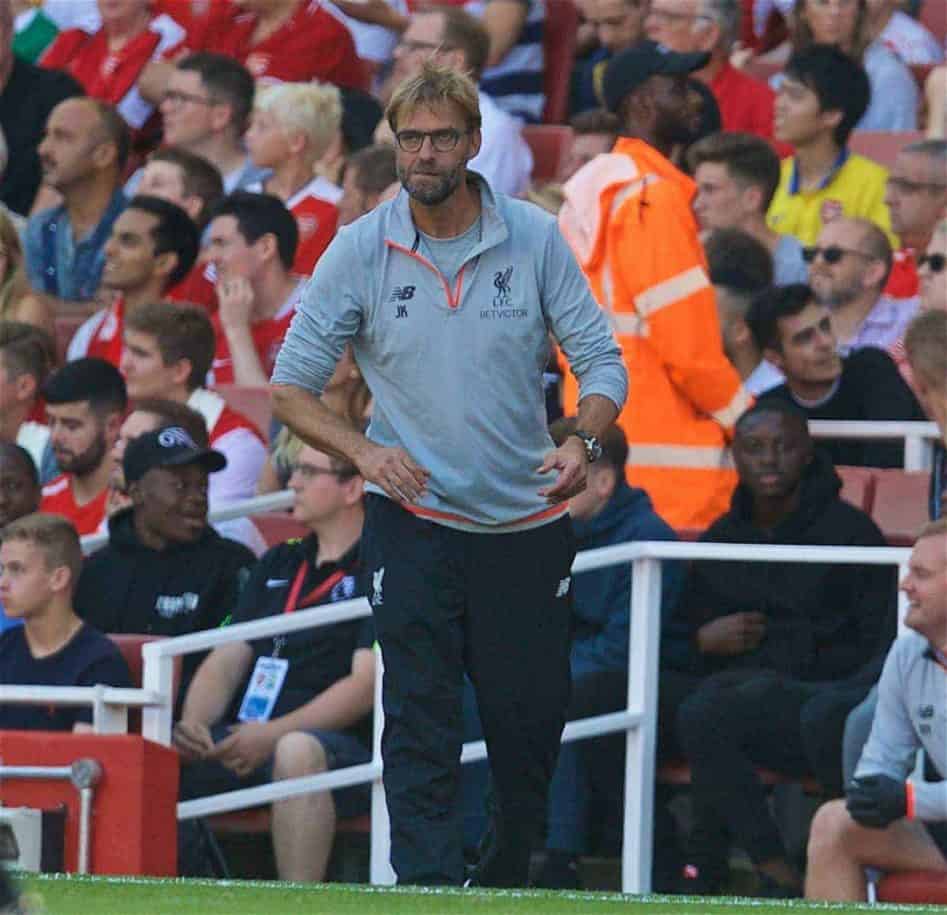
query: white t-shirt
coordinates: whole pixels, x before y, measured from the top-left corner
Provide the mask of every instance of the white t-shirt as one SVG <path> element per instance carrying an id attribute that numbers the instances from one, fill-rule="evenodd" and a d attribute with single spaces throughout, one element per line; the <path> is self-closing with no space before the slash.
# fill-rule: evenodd
<path id="1" fill-rule="evenodd" d="M 345 24 L 352 36 L 355 46 L 357 56 L 361 59 L 381 64 L 386 63 L 392 59 L 394 49 L 400 38 L 397 33 L 382 26 L 363 22 L 347 15 L 331 2 L 323 2 L 323 8 Z M 397 12 L 407 16 L 409 12 L 406 0 L 385 0 L 385 2 Z"/>
<path id="2" fill-rule="evenodd" d="M 482 144 L 480 152 L 470 161 L 470 167 L 484 176 L 495 191 L 511 195 L 524 193 L 529 184 L 533 166 L 532 152 L 522 136 L 522 123 L 499 107 L 489 95 L 481 91 L 479 97 L 482 125 Z"/>
<path id="3" fill-rule="evenodd" d="M 879 37 L 880 42 L 894 52 L 908 65 L 927 65 L 939 63 L 944 60 L 944 53 L 937 40 L 927 28 L 902 11 L 896 10 Z M 944 0 L 927 0 L 927 2 L 944 2 Z"/>

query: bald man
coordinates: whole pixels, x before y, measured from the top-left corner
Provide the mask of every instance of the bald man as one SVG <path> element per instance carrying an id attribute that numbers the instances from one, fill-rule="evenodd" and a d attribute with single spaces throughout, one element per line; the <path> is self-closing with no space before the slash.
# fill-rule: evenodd
<path id="1" fill-rule="evenodd" d="M 842 218 L 824 224 L 815 246 L 804 249 L 804 256 L 809 265 L 809 282 L 818 303 L 827 306 L 832 313 L 832 325 L 843 356 L 867 346 L 887 350 L 903 336 L 904 330 L 917 310 L 917 299 L 892 299 L 882 293 L 893 265 L 893 253 L 887 237 L 880 227 L 870 220 Z"/>

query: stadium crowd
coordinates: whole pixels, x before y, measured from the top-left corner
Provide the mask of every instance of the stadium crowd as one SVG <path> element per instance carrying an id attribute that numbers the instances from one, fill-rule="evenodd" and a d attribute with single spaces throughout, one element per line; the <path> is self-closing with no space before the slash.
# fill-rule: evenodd
<path id="1" fill-rule="evenodd" d="M 392 392 L 393 363 L 409 332 L 399 320 L 445 291 L 449 313 L 466 307 L 510 329 L 510 336 L 453 340 L 459 379 L 506 369 L 542 379 L 549 450 L 582 441 L 587 483 L 567 501 L 578 550 L 640 540 L 839 546 L 902 545 L 864 494 L 905 467 L 902 441 L 812 437 L 808 420 L 933 421 L 939 428 L 904 590 L 909 607 L 900 636 L 894 567 L 703 561 L 664 563 L 658 708 L 657 769 L 684 773 L 686 805 L 666 777 L 656 785 L 654 885 L 661 891 L 710 895 L 732 888 L 732 848 L 746 852 L 758 896 L 866 899 L 865 869 L 934 871 L 947 881 L 947 355 L 947 20 L 943 0 L 130 0 L 0 0 L 0 685 L 128 685 L 130 673 L 110 634 L 179 635 L 364 595 L 380 606 L 383 579 L 359 560 L 366 515 L 381 517 L 374 467 L 308 443 L 280 420 L 280 386 L 318 374 L 320 402 L 354 434 L 390 434 L 416 391 Z M 371 759 L 375 641 L 393 638 L 365 619 L 252 642 L 234 642 L 186 660 L 177 693 L 173 742 L 180 754 L 182 800 L 340 768 Z M 601 738 L 563 746 L 540 780 L 545 822 L 535 886 L 580 888 L 582 857 L 613 848 L 622 806 L 623 740 Z M 570 686 L 565 721 L 626 707 L 631 567 L 616 566 L 560 579 L 569 602 L 571 677 L 531 678 L 538 707 Z M 325 880 L 337 822 L 369 812 L 367 785 L 277 800 L 268 821 L 280 879 Z M 474 864 L 492 805 L 518 809 L 498 762 L 432 773 Z M 483 217 L 453 238 L 404 221 L 417 158 L 483 196 Z M 821 802 L 807 843 L 791 842 L 772 806 L 772 779 L 804 784 Z M 497 709 L 482 709 L 489 659 L 472 664 L 450 727 L 497 743 Z M 90 730 L 91 711 L 0 704 L 0 729 Z M 208 522 L 209 511 L 283 488 L 294 494 L 289 516 Z M 364 241 L 380 213 L 392 221 L 384 245 L 430 267 L 437 283 L 414 286 Z M 472 406 L 467 414 L 416 417 L 453 449 L 466 423 L 504 450 L 502 435 Z M 576 277 L 590 290 L 622 355 L 593 352 L 593 329 L 569 295 Z M 488 274 L 490 247 L 505 244 L 508 227 L 540 233 L 518 244 L 539 262 Z M 442 78 L 424 130 L 404 129 L 404 87 Z M 621 410 L 602 436 L 585 434 L 580 411 L 591 395 Z M 181 872 L 199 873 L 212 834 L 181 829 Z M 449 480 L 468 499 L 476 456 L 456 451 Z M 448 356 L 423 338 L 412 361 L 418 378 Z M 419 523 L 454 531 L 459 525 L 433 500 Z M 539 336 L 511 330 L 534 302 L 542 311 Z M 504 509 L 485 504 L 466 528 L 487 531 Z M 627 373 L 627 401 L 606 371 L 608 358 Z M 79 538 L 100 534 L 107 544 L 84 558 Z M 476 882 L 524 882 L 481 867 Z M 926 775 L 911 774 L 917 749 L 926 750 Z M 463 74 L 464 101 L 443 73 Z"/>

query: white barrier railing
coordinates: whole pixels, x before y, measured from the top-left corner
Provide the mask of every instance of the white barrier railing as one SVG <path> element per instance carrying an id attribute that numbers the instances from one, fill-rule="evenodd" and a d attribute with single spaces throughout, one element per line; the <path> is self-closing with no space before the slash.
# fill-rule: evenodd
<path id="1" fill-rule="evenodd" d="M 633 565 L 629 636 L 628 697 L 624 711 L 568 723 L 563 733 L 563 742 L 624 731 L 626 735 L 625 802 L 622 860 L 622 890 L 627 893 L 644 893 L 650 890 L 658 667 L 660 630 L 661 561 L 691 559 L 842 564 L 892 564 L 904 567 L 910 552 L 906 548 L 776 546 L 667 542 L 626 543 L 578 554 L 573 567 L 574 574 L 632 561 Z M 171 740 L 171 689 L 174 657 L 238 640 L 245 641 L 368 616 L 371 610 L 365 597 L 143 645 L 145 690 L 167 698 L 160 706 L 143 708 L 143 735 L 167 745 Z M 395 879 L 389 865 L 389 837 L 381 778 L 382 766 L 380 747 L 383 719 L 380 697 L 381 676 L 376 677 L 373 761 L 363 765 L 179 803 L 178 814 L 182 819 L 245 808 L 332 787 L 372 782 L 371 882 L 390 883 Z M 485 745 L 482 741 L 463 745 L 462 762 L 485 758 Z"/>
<path id="2" fill-rule="evenodd" d="M 208 522 L 212 524 L 262 513 L 292 508 L 294 496 L 291 490 L 280 491 L 220 505 L 208 513 Z M 87 555 L 108 543 L 108 534 L 103 532 L 82 536 L 81 541 L 82 552 Z"/>
<path id="3" fill-rule="evenodd" d="M 142 709 L 163 707 L 168 701 L 168 695 L 143 689 L 119 688 L 100 685 L 85 687 L 58 687 L 31 685 L 0 686 L 0 702 L 7 704 L 22 704 L 29 705 L 44 704 L 68 706 L 91 706 L 93 711 L 93 732 L 97 734 L 127 734 L 127 709 L 137 707 Z"/>
<path id="4" fill-rule="evenodd" d="M 809 420 L 809 428 L 812 436 L 817 439 L 827 438 L 873 440 L 904 440 L 904 470 L 915 471 L 930 469 L 932 462 L 933 443 L 941 437 L 935 422 L 909 421 Z"/>

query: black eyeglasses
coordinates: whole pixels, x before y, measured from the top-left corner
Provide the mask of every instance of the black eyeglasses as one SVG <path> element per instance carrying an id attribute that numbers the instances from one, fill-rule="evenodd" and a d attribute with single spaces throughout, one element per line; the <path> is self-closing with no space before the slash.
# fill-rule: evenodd
<path id="1" fill-rule="evenodd" d="M 218 100 L 212 97 L 205 97 L 194 94 L 172 90 L 167 90 L 162 97 L 162 102 L 167 102 L 174 105 L 187 103 L 200 104 L 211 106 L 219 104 Z"/>
<path id="2" fill-rule="evenodd" d="M 925 254 L 918 259 L 917 264 L 918 269 L 926 265 L 933 274 L 941 273 L 947 266 L 947 257 L 943 254 L 937 253 L 935 254 Z"/>
<path id="3" fill-rule="evenodd" d="M 344 472 L 328 468 L 322 468 L 312 464 L 303 462 L 296 462 L 291 465 L 291 470 L 292 474 L 298 474 L 304 481 L 310 481 L 318 476 L 327 475 L 334 476 L 341 479 L 345 476 Z"/>
<path id="4" fill-rule="evenodd" d="M 433 149 L 438 152 L 450 152 L 455 148 L 461 137 L 469 133 L 469 129 L 462 132 L 452 127 L 428 132 L 412 130 L 404 130 L 396 133 L 395 138 L 401 150 L 411 153 L 416 153 L 422 148 L 425 138 L 430 138 Z"/>
<path id="5" fill-rule="evenodd" d="M 812 264 L 820 255 L 829 264 L 834 264 L 838 263 L 847 255 L 859 256 L 871 260 L 875 258 L 871 255 L 852 249 L 843 248 L 835 245 L 831 245 L 824 248 L 816 246 L 807 246 L 802 249 L 802 255 L 805 262 Z"/>

